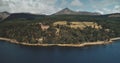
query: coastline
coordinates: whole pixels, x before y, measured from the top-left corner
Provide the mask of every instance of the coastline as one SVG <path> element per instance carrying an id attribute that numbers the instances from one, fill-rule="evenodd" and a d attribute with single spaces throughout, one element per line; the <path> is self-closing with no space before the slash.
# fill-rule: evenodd
<path id="1" fill-rule="evenodd" d="M 19 42 L 14 39 L 4 38 L 0 37 L 0 40 L 6 41 L 11 43 L 23 45 L 28 46 L 54 46 L 67 47 L 82 47 L 87 46 L 100 45 L 110 44 L 111 43 L 115 41 L 113 40 L 117 40 L 120 39 L 120 37 L 115 38 L 111 38 L 110 41 L 104 42 L 106 41 L 101 41 L 93 42 L 89 42 L 78 44 L 33 44 L 21 42 Z"/>

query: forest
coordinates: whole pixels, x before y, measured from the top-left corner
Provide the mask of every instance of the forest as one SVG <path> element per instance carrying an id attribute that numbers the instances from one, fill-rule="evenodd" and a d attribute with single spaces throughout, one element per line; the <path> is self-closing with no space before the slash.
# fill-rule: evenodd
<path id="1" fill-rule="evenodd" d="M 108 15 L 100 15 L 96 16 L 84 15 L 48 15 L 50 16 L 43 15 L 39 15 L 41 16 L 37 16 L 25 17 L 26 18 L 19 16 L 20 17 L 11 16 L 6 19 L 2 21 L 0 21 L 0 37 L 10 38 L 11 39 L 15 39 L 20 42 L 24 42 L 34 44 L 40 43 L 41 44 L 47 43 L 48 44 L 76 44 L 86 42 L 91 42 L 102 41 L 106 41 L 106 42 L 110 40 L 110 38 L 119 37 L 120 37 L 120 18 L 118 17 L 108 17 Z M 69 22 L 73 21 L 84 22 L 93 22 L 97 23 L 102 26 L 102 29 L 96 29 L 88 26 L 83 29 L 78 29 L 80 28 L 75 29 L 61 25 L 53 26 L 53 23 L 57 21 L 65 21 Z M 37 23 L 42 23 L 50 26 L 47 30 L 43 31 Z M 59 34 L 56 34 L 56 28 L 59 28 L 60 30 Z M 43 40 L 39 41 L 40 37 Z M 109 29 L 109 31 L 106 31 L 106 29 Z"/>

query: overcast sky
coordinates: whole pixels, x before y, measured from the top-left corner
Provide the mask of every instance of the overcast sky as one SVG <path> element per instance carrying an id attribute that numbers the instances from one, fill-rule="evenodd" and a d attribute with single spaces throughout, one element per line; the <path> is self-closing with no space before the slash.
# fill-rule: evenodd
<path id="1" fill-rule="evenodd" d="M 66 8 L 66 7 L 76 11 L 85 11 L 94 12 L 98 12 L 103 14 L 114 13 L 120 13 L 120 0 L 0 0 L 0 12 L 7 11 L 13 13 L 25 12 L 29 13 L 44 14 L 52 14 L 64 8 Z"/>

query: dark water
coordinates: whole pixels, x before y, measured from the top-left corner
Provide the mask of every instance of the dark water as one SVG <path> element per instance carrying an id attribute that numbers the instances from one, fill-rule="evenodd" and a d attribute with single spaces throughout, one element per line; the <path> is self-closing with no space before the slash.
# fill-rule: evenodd
<path id="1" fill-rule="evenodd" d="M 17 45 L 2 41 L 0 41 L 0 63 L 120 63 L 120 41 L 116 41 L 115 43 L 104 46 L 103 45 L 99 46 L 101 45 L 80 48 L 64 47 L 56 47 L 58 46 L 50 47 L 29 47 L 25 46 Z"/>

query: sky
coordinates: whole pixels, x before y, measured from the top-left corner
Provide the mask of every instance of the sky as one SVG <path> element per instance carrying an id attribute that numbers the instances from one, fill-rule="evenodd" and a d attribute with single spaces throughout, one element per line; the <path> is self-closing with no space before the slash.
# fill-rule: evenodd
<path id="1" fill-rule="evenodd" d="M 58 11 L 59 11 L 65 8 L 68 8 L 75 11 L 83 11 L 94 12 L 98 12 L 102 14 L 116 13 L 120 13 L 120 0 L 0 0 L 0 12 L 6 11 L 12 13 L 22 13 L 20 12 L 28 13 L 41 14 L 45 14 L 49 15 L 57 12 Z"/>

